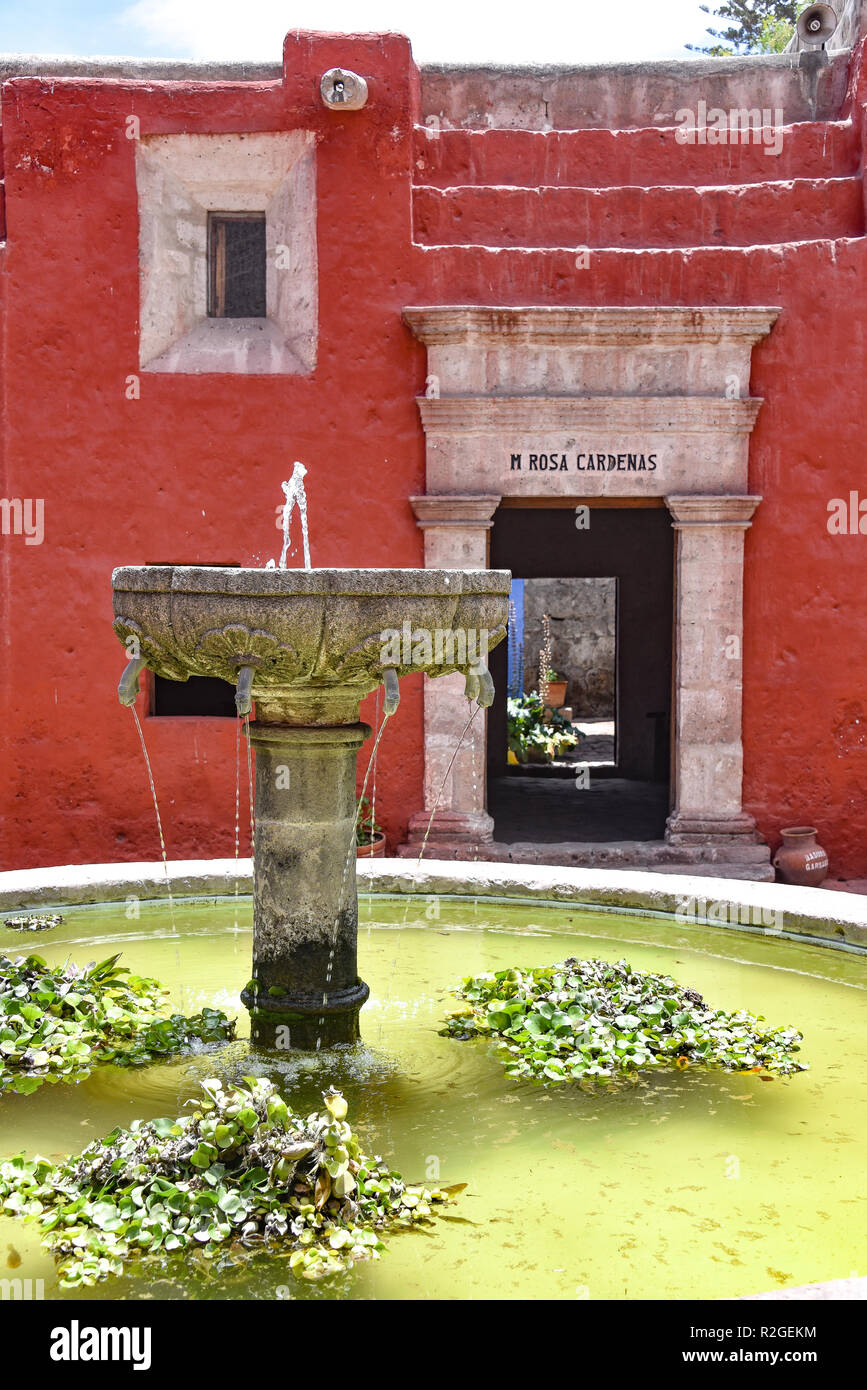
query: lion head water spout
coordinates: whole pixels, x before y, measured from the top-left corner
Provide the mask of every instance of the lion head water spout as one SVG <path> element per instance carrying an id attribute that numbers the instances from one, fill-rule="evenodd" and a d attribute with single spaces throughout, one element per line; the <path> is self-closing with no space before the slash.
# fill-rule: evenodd
<path id="1" fill-rule="evenodd" d="M 493 691 L 485 663 L 475 659 L 505 636 L 510 574 L 500 571 L 375 570 L 144 566 L 116 569 L 113 579 L 116 634 L 156 675 L 183 682 L 191 676 L 219 677 L 236 685 L 242 714 L 255 702 L 256 718 L 249 730 L 255 752 L 254 939 L 252 976 L 243 997 L 252 1017 L 252 1039 L 260 1045 L 309 1048 L 351 1042 L 358 1038 L 358 1013 L 369 991 L 358 975 L 355 865 L 356 755 L 371 730 L 360 719 L 361 700 L 383 683 L 387 716 L 397 708 L 399 677 L 418 670 L 434 677 L 463 673 L 468 697 L 489 704 Z M 130 699 L 134 677 L 127 671 L 120 698 Z"/>

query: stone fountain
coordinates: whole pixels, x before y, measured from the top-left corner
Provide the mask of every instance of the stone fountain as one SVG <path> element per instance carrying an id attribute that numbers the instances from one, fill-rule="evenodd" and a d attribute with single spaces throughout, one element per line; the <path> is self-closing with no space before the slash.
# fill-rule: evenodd
<path id="1" fill-rule="evenodd" d="M 430 678 L 463 671 L 468 699 L 488 706 L 494 694 L 484 655 L 505 635 L 511 575 L 502 571 L 372 570 L 148 566 L 118 568 L 113 575 L 115 630 L 131 657 L 118 689 L 122 703 L 134 704 L 142 666 L 167 679 L 185 681 L 191 676 L 218 677 L 235 685 L 239 714 L 248 714 L 255 699 L 256 715 L 249 734 L 256 752 L 253 979 L 242 997 L 251 1014 L 253 1041 L 264 1046 L 311 1048 L 355 1041 L 359 1037 L 358 1014 L 370 991 L 357 974 L 357 899 L 355 869 L 356 756 L 372 729 L 360 721 L 360 700 L 384 683 L 386 716 L 398 707 L 398 677 L 423 670 Z"/>

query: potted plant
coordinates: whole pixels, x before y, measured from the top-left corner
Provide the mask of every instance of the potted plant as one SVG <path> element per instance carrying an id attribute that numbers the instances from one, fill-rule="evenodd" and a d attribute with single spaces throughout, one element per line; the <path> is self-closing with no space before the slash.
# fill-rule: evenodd
<path id="1" fill-rule="evenodd" d="M 375 821 L 368 797 L 364 796 L 358 802 L 358 814 L 356 824 L 356 857 L 385 857 L 386 845 L 386 834 Z"/>
<path id="2" fill-rule="evenodd" d="M 545 763 L 553 761 L 558 755 L 575 747 L 578 742 L 578 737 L 571 725 L 564 717 L 555 712 L 549 714 L 547 723 L 544 717 L 546 710 L 539 692 L 532 692 L 526 695 L 507 699 L 508 747 L 511 761 L 522 763 L 534 762 Z"/>
<path id="3" fill-rule="evenodd" d="M 556 710 L 562 707 L 566 702 L 567 680 L 559 676 L 555 670 L 548 669 L 545 682 L 547 690 L 546 704 L 551 710 Z"/>

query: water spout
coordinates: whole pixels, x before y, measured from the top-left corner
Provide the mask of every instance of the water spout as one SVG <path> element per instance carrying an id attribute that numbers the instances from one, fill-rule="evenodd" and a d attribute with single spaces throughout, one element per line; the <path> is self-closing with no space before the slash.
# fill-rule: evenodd
<path id="1" fill-rule="evenodd" d="M 235 703 L 239 716 L 248 716 L 252 710 L 252 698 L 251 689 L 255 671 L 255 666 L 246 665 L 240 667 L 236 686 Z"/>
<path id="2" fill-rule="evenodd" d="M 400 694 L 398 677 L 395 669 L 390 668 L 385 670 L 383 680 L 385 693 L 384 700 L 384 713 L 386 717 L 393 715 L 399 706 Z"/>
<path id="3" fill-rule="evenodd" d="M 131 658 L 125 667 L 118 685 L 118 700 L 124 706 L 130 707 L 134 706 L 139 692 L 139 675 L 142 669 L 146 664 L 145 658 L 141 657 Z"/>
<path id="4" fill-rule="evenodd" d="M 488 708 L 492 705 L 495 694 L 495 690 L 493 681 L 488 668 L 483 666 L 479 673 L 479 689 L 476 699 L 480 707 L 484 709 Z"/>
<path id="5" fill-rule="evenodd" d="M 465 696 L 469 702 L 475 701 L 479 707 L 485 709 L 490 707 L 493 702 L 495 691 L 492 678 L 486 666 L 477 664 L 465 673 Z"/>

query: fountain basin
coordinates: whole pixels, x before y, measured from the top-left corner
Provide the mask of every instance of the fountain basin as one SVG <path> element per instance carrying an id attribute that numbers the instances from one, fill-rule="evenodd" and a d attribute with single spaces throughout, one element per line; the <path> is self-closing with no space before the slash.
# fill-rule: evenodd
<path id="1" fill-rule="evenodd" d="M 324 1087 L 337 1084 L 349 1101 L 351 1118 L 371 1150 L 385 1153 L 410 1180 L 423 1180 L 437 1164 L 440 1182 L 470 1184 L 451 1213 L 458 1219 L 390 1240 L 384 1260 L 313 1288 L 293 1280 L 279 1256 L 265 1252 L 233 1268 L 207 1269 L 190 1258 L 136 1270 L 92 1290 L 93 1298 L 229 1298 L 284 1299 L 731 1299 L 846 1276 L 859 1265 L 867 1052 L 861 1020 L 866 980 L 864 955 L 776 937 L 772 928 L 723 929 L 676 921 L 678 885 L 659 875 L 556 870 L 546 882 L 541 871 L 502 865 L 429 865 L 414 888 L 404 860 L 370 866 L 373 883 L 390 899 L 361 897 L 361 960 L 372 990 L 364 1043 L 316 1055 L 260 1053 L 241 1043 L 132 1072 L 103 1068 L 79 1087 L 58 1086 L 0 1102 L 0 1154 L 75 1151 L 129 1118 L 176 1114 L 204 1076 L 269 1075 L 298 1109 L 314 1108 Z M 726 1008 L 744 1007 L 803 1028 L 809 1073 L 769 1083 L 744 1073 L 665 1072 L 628 1091 L 547 1090 L 510 1080 L 486 1043 L 457 1043 L 437 1034 L 451 988 L 463 975 L 517 964 L 540 965 L 573 954 L 627 959 L 638 969 L 665 971 Z M 170 985 L 173 1005 L 188 1013 L 208 1003 L 238 1013 L 249 945 L 251 903 L 175 901 L 175 931 L 164 903 L 144 904 L 136 921 L 125 917 L 124 891 L 160 890 L 158 867 L 114 865 L 66 872 L 69 896 L 116 893 L 116 904 L 69 910 L 62 928 L 33 938 L 0 929 L 0 949 L 88 961 L 122 949 L 125 963 Z M 865 913 L 847 894 L 700 879 L 687 881 L 697 899 L 762 902 L 785 913 L 785 928 L 818 931 Z M 3 1218 L 0 1238 L 22 1256 L 16 1275 L 44 1279 L 46 1299 L 63 1297 L 34 1228 Z M 228 866 L 185 865 L 172 874 L 176 892 L 232 893 Z M 29 896 L 0 879 L 0 906 L 21 908 L 49 891 L 49 871 L 40 871 Z M 655 880 L 658 896 L 623 913 L 623 899 L 652 891 L 635 880 Z M 439 896 L 434 918 L 429 888 Z"/>
<path id="2" fill-rule="evenodd" d="M 361 699 L 382 683 L 386 669 L 395 669 L 398 676 L 423 671 L 433 678 L 459 671 L 466 673 L 505 635 L 511 579 L 509 572 L 393 569 L 280 570 L 195 566 L 126 566 L 113 571 L 115 631 L 125 644 L 137 644 L 148 668 L 164 678 L 185 681 L 191 676 L 210 676 L 236 683 L 240 667 L 254 667 L 253 690 L 259 722 L 310 724 L 356 723 Z"/>

